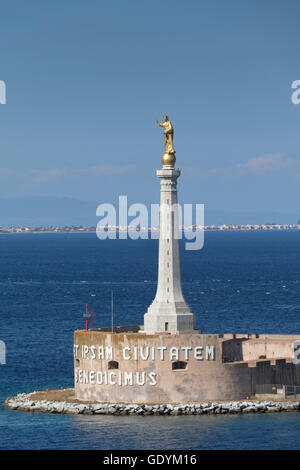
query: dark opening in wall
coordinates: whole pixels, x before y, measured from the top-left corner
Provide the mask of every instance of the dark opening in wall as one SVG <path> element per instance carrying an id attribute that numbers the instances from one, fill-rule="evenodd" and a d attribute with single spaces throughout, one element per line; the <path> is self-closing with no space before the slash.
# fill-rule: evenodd
<path id="1" fill-rule="evenodd" d="M 119 369 L 119 363 L 116 361 L 109 361 L 108 364 L 108 369 L 110 370 L 115 369 Z"/>
<path id="2" fill-rule="evenodd" d="M 172 363 L 172 370 L 179 370 L 186 369 L 187 365 L 187 362 L 183 361 L 177 361 Z"/>

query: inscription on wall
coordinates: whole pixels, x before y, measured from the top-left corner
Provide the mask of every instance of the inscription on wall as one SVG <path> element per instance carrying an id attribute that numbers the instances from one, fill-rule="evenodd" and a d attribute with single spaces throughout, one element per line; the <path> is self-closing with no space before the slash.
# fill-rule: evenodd
<path id="1" fill-rule="evenodd" d="M 84 345 L 80 345 L 74 344 L 74 351 L 75 365 L 77 360 L 82 359 L 93 361 L 107 361 L 107 370 L 97 370 L 92 367 L 86 370 L 79 367 L 75 367 L 75 383 L 98 385 L 108 385 L 131 386 L 136 385 L 140 386 L 147 385 L 156 386 L 158 379 L 156 372 L 152 371 L 148 372 L 142 371 L 138 371 L 134 372 L 130 371 L 118 370 L 118 363 L 116 357 L 115 350 L 112 346 Z M 135 346 L 131 347 L 125 346 L 119 351 L 122 361 L 168 361 L 172 363 L 183 360 L 186 365 L 191 358 L 198 361 L 209 360 L 215 360 L 215 347 L 206 345 L 193 347 L 189 346 L 185 346 L 177 347 L 173 346 L 169 348 L 165 346 L 150 347 L 146 346 L 139 347 Z M 109 370 L 110 363 L 115 370 Z M 180 367 L 173 369 L 178 370 Z"/>

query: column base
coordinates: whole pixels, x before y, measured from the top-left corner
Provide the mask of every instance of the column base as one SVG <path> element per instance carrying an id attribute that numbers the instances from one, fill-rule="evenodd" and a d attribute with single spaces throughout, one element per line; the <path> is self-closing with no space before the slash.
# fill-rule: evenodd
<path id="1" fill-rule="evenodd" d="M 181 307 L 181 312 L 175 311 L 173 309 L 169 309 L 164 306 L 161 307 L 157 306 L 154 307 L 150 306 L 147 312 L 144 316 L 144 332 L 148 334 L 153 334 L 157 332 L 182 333 L 190 333 L 195 331 L 195 315 L 186 308 Z"/>

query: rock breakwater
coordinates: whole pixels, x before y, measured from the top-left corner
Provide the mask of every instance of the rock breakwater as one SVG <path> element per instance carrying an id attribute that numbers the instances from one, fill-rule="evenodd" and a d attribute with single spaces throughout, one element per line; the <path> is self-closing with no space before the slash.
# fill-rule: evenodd
<path id="1" fill-rule="evenodd" d="M 195 415 L 218 414 L 237 414 L 300 411 L 300 402 L 278 401 L 256 401 L 251 400 L 216 403 L 171 404 L 133 404 L 117 403 L 113 404 L 109 403 L 85 403 L 74 400 L 68 401 L 40 399 L 36 399 L 34 395 L 38 395 L 44 392 L 34 392 L 27 394 L 23 393 L 13 397 L 9 397 L 4 403 L 9 409 L 22 411 L 75 414 L 101 415 L 136 415 L 140 416 L 157 415 Z"/>

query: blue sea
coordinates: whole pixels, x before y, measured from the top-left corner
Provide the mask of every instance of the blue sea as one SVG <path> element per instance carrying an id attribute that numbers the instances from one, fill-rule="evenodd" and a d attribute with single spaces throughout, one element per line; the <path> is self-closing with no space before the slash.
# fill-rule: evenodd
<path id="1" fill-rule="evenodd" d="M 0 235 L 0 339 L 5 341 L 7 349 L 7 365 L 0 365 L 0 402 L 17 393 L 43 389 L 73 387 L 72 347 L 74 329 L 84 328 L 84 306 L 87 301 L 95 311 L 94 327 L 110 326 L 110 296 L 113 289 L 115 302 L 115 325 L 142 324 L 144 313 L 154 297 L 156 288 L 158 244 L 157 240 L 112 240 L 100 241 L 95 234 L 28 234 Z M 197 316 L 197 326 L 205 333 L 300 333 L 300 231 L 273 232 L 206 232 L 204 249 L 197 251 L 186 251 L 182 240 L 181 249 L 181 265 L 184 295 Z M 11 411 L 0 405 L 0 449 L 300 449 L 300 413 L 264 414 L 257 415 L 177 416 L 162 417 L 57 415 Z"/>

